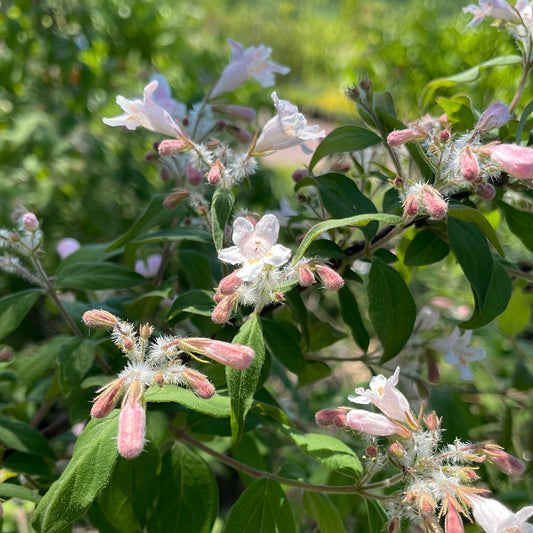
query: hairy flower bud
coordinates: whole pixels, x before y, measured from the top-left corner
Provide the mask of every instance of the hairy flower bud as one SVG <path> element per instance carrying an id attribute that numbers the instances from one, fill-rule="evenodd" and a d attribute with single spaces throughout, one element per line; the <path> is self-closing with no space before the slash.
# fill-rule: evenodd
<path id="1" fill-rule="evenodd" d="M 185 338 L 178 341 L 178 345 L 186 352 L 194 352 L 208 357 L 222 364 L 238 369 L 245 369 L 250 365 L 255 355 L 254 350 L 248 346 L 204 338 Z"/>
<path id="2" fill-rule="evenodd" d="M 464 151 L 460 159 L 460 163 L 461 173 L 463 177 L 466 181 L 472 182 L 480 180 L 480 170 L 479 165 L 477 159 L 472 152 L 469 146 L 467 146 Z"/>
<path id="3" fill-rule="evenodd" d="M 417 129 L 409 128 L 401 130 L 395 130 L 389 133 L 387 137 L 387 144 L 390 146 L 396 146 L 404 144 L 408 142 L 412 142 L 422 140 L 427 137 L 427 133 L 421 131 Z"/>
<path id="4" fill-rule="evenodd" d="M 21 219 L 23 228 L 27 231 L 34 233 L 39 229 L 39 222 L 37 218 L 34 213 L 28 212 L 23 215 Z"/>
<path id="5" fill-rule="evenodd" d="M 119 323 L 119 319 L 111 313 L 107 311 L 100 309 L 95 309 L 86 312 L 83 314 L 82 319 L 87 326 L 93 328 L 104 328 L 108 329 L 112 328 Z"/>
<path id="6" fill-rule="evenodd" d="M 447 204 L 438 191 L 429 185 L 426 185 L 421 188 L 420 192 L 421 200 L 425 207 L 428 214 L 435 219 L 439 220 L 445 217 L 447 212 Z"/>
<path id="7" fill-rule="evenodd" d="M 447 511 L 445 517 L 445 533 L 464 533 L 464 527 L 462 519 L 458 511 L 454 505 L 448 500 L 446 507 Z"/>
<path id="8" fill-rule="evenodd" d="M 91 409 L 91 416 L 94 418 L 104 418 L 113 410 L 117 402 L 119 396 L 122 391 L 124 383 L 124 379 L 117 379 L 97 391 L 101 393 L 96 397 L 93 405 Z"/>
<path id="9" fill-rule="evenodd" d="M 203 178 L 203 174 L 193 165 L 189 162 L 188 164 L 187 162 L 187 172 L 186 170 L 188 180 L 191 185 L 196 186 L 200 184 L 201 183 Z"/>
<path id="10" fill-rule="evenodd" d="M 185 379 L 195 394 L 199 397 L 204 399 L 208 399 L 212 397 L 215 393 L 215 388 L 213 384 L 206 378 L 206 376 L 199 372 L 189 368 L 187 368 L 182 371 L 182 375 Z"/>
<path id="11" fill-rule="evenodd" d="M 323 284 L 327 289 L 332 290 L 338 290 L 342 288 L 344 284 L 344 280 L 339 274 L 329 267 L 325 266 L 317 266 L 317 272 Z"/>
<path id="12" fill-rule="evenodd" d="M 123 406 L 119 416 L 119 425 L 117 443 L 117 447 L 120 455 L 128 459 L 134 458 L 140 455 L 144 448 L 145 442 L 146 416 L 145 410 L 140 403 L 133 401 L 127 401 L 125 405 Z"/>
<path id="13" fill-rule="evenodd" d="M 212 321 L 218 324 L 222 324 L 226 323 L 229 319 L 233 310 L 234 304 L 236 299 L 236 295 L 232 294 L 227 296 L 219 301 L 213 311 L 211 317 Z"/>
<path id="14" fill-rule="evenodd" d="M 497 469 L 501 472 L 511 477 L 519 476 L 524 473 L 525 468 L 524 464 L 517 458 L 506 452 L 498 446 L 494 445 L 488 445 L 483 448 L 483 452 L 487 454 L 487 460 Z"/>
<path id="15" fill-rule="evenodd" d="M 338 409 L 323 409 L 317 412 L 315 416 L 315 419 L 318 424 L 322 426 L 327 426 L 334 425 L 338 427 L 344 427 L 346 424 L 346 409 L 336 408 Z"/>
<path id="16" fill-rule="evenodd" d="M 482 198 L 486 200 L 490 200 L 494 198 L 496 194 L 496 190 L 494 186 L 489 183 L 481 182 L 477 184 L 476 189 L 477 194 Z"/>
<path id="17" fill-rule="evenodd" d="M 221 279 L 217 288 L 219 292 L 224 295 L 230 295 L 234 293 L 242 284 L 243 280 L 238 277 L 238 273 L 241 269 L 237 269 L 233 271 L 233 272 Z"/>
<path id="18" fill-rule="evenodd" d="M 212 185 L 217 185 L 220 181 L 222 174 L 223 167 L 221 162 L 218 159 L 216 162 L 211 168 L 208 174 L 207 178 L 208 182 Z"/>
<path id="19" fill-rule="evenodd" d="M 404 200 L 404 216 L 416 216 L 418 212 L 419 208 L 418 198 L 415 194 L 411 194 Z"/>
<path id="20" fill-rule="evenodd" d="M 158 151 L 161 156 L 171 156 L 178 153 L 191 149 L 191 144 L 183 140 L 171 139 L 167 139 L 162 141 L 158 145 Z"/>
<path id="21" fill-rule="evenodd" d="M 163 205 L 166 209 L 171 210 L 175 208 L 189 196 L 189 191 L 182 189 L 173 189 L 169 195 L 163 200 Z"/>
<path id="22" fill-rule="evenodd" d="M 300 284 L 305 287 L 308 287 L 314 284 L 315 280 L 315 279 L 314 275 L 311 269 L 306 266 L 301 266 L 298 270 L 299 280 Z"/>

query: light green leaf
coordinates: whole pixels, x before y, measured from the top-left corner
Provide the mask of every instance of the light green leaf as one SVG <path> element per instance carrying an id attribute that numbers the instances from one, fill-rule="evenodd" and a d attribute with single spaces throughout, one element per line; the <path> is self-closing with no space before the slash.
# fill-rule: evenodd
<path id="1" fill-rule="evenodd" d="M 203 229 L 192 226 L 180 226 L 175 228 L 163 230 L 145 235 L 137 237 L 130 241 L 130 244 L 149 244 L 173 241 L 189 241 L 207 243 L 211 243 L 211 237 L 210 233 Z"/>
<path id="2" fill-rule="evenodd" d="M 530 324 L 531 314 L 531 302 L 529 297 L 525 293 L 523 288 L 516 287 L 513 292 L 508 305 L 504 312 L 499 316 L 497 322 L 499 326 L 505 334 L 512 338 L 514 338 Z"/>
<path id="3" fill-rule="evenodd" d="M 12 483 L 7 483 L 5 482 L 0 484 L 0 498 L 5 499 L 12 498 L 12 497 L 16 498 L 30 501 L 36 503 L 40 501 L 41 497 L 38 493 L 26 487 Z"/>
<path id="4" fill-rule="evenodd" d="M 529 212 L 519 210 L 503 202 L 499 201 L 496 203 L 504 212 L 507 223 L 511 232 L 519 238 L 527 249 L 533 252 L 533 214 Z"/>
<path id="5" fill-rule="evenodd" d="M 42 293 L 42 289 L 30 289 L 12 294 L 0 298 L 0 340 L 4 338 L 16 329 L 33 306 Z"/>
<path id="6" fill-rule="evenodd" d="M 327 496 L 323 494 L 312 492 L 304 492 L 304 497 L 303 501 L 304 507 L 308 514 L 314 519 L 318 526 L 320 533 L 342 533 L 346 531 L 340 513 Z"/>

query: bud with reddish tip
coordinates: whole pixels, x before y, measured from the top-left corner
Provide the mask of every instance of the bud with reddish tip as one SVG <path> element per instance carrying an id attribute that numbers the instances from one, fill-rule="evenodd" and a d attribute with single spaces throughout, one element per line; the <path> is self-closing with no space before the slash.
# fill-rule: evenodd
<path id="1" fill-rule="evenodd" d="M 533 180 L 533 147 L 525 147 L 513 144 L 498 144 L 484 147 L 483 152 L 488 154 L 492 160 L 506 172 L 519 179 L 527 181 Z"/>
<path id="2" fill-rule="evenodd" d="M 222 324 L 226 323 L 229 319 L 233 310 L 234 305 L 236 298 L 236 294 L 231 294 L 222 299 L 218 302 L 211 315 L 212 321 L 218 324 Z"/>
<path id="3" fill-rule="evenodd" d="M 451 134 L 449 130 L 447 129 L 446 129 L 439 132 L 439 138 L 442 142 L 446 142 L 451 138 Z"/>
<path id="4" fill-rule="evenodd" d="M 437 416 L 435 412 L 433 410 L 433 412 L 426 416 L 424 419 L 426 425 L 431 431 L 435 431 L 439 429 L 441 424 L 441 418 Z"/>
<path id="5" fill-rule="evenodd" d="M 314 284 L 315 280 L 315 279 L 314 275 L 311 269 L 306 266 L 301 266 L 298 270 L 299 280 L 300 284 L 305 287 L 308 287 Z"/>
<path id="6" fill-rule="evenodd" d="M 523 474 L 525 467 L 523 463 L 516 457 L 506 452 L 498 446 L 494 445 L 488 445 L 483 447 L 483 451 L 487 456 L 487 460 L 497 469 L 501 472 L 511 477 L 519 476 Z"/>
<path id="7" fill-rule="evenodd" d="M 344 284 L 344 280 L 339 274 L 329 267 L 325 266 L 317 266 L 317 272 L 322 282 L 327 289 L 332 290 L 338 290 L 342 288 Z"/>
<path id="8" fill-rule="evenodd" d="M 108 329 L 112 328 L 119 323 L 119 319 L 111 313 L 107 311 L 100 309 L 95 309 L 86 312 L 83 314 L 82 319 L 87 326 L 93 328 L 104 328 Z"/>
<path id="9" fill-rule="evenodd" d="M 178 344 L 183 351 L 198 353 L 208 357 L 222 364 L 238 369 L 245 369 L 250 365 L 255 355 L 254 350 L 248 346 L 204 338 L 186 338 L 178 340 Z"/>
<path id="10" fill-rule="evenodd" d="M 411 194 L 404 200 L 404 216 L 416 216 L 418 212 L 419 208 L 418 198 L 415 194 Z"/>
<path id="11" fill-rule="evenodd" d="M 189 196 L 189 191 L 182 189 L 173 189 L 169 195 L 163 200 L 163 205 L 166 209 L 171 210 L 175 208 Z"/>
<path id="12" fill-rule="evenodd" d="M 336 408 L 338 409 L 323 409 L 317 412 L 315 416 L 315 419 L 318 424 L 322 426 L 327 426 L 334 425 L 338 427 L 344 427 L 346 424 L 346 409 Z"/>
<path id="13" fill-rule="evenodd" d="M 187 162 L 187 172 L 186 170 L 188 180 L 191 185 L 195 186 L 199 185 L 202 181 L 203 177 L 203 175 L 194 165 L 189 162 L 188 164 Z"/>
<path id="14" fill-rule="evenodd" d="M 220 282 L 218 286 L 218 290 L 220 294 L 226 295 L 230 295 L 234 293 L 242 284 L 243 280 L 238 277 L 239 268 L 223 278 Z"/>
<path id="15" fill-rule="evenodd" d="M 467 146 L 464 151 L 460 159 L 460 163 L 461 173 L 464 179 L 470 182 L 478 181 L 480 178 L 480 170 L 479 165 L 477 159 L 471 151 L 469 146 Z"/>
<path id="16" fill-rule="evenodd" d="M 182 152 L 191 148 L 191 144 L 183 140 L 168 139 L 160 142 L 157 149 L 161 156 L 171 156 L 177 153 Z"/>
<path id="17" fill-rule="evenodd" d="M 417 129 L 408 128 L 401 130 L 395 130 L 389 133 L 387 137 L 387 144 L 390 146 L 396 146 L 404 144 L 408 142 L 412 142 L 422 140 L 427 137 L 427 133 L 421 131 Z"/>
<path id="18" fill-rule="evenodd" d="M 122 408 L 119 417 L 119 423 L 117 443 L 118 452 L 122 456 L 128 459 L 134 458 L 140 455 L 144 448 L 145 443 L 146 413 L 144 407 L 139 403 L 129 399 Z"/>
<path id="19" fill-rule="evenodd" d="M 182 371 L 182 375 L 195 394 L 199 397 L 204 399 L 208 399 L 212 397 L 215 393 L 215 388 L 213 384 L 202 373 L 192 369 L 187 368 Z"/>
<path id="20" fill-rule="evenodd" d="M 397 457 L 401 457 L 405 456 L 405 452 L 406 453 L 404 448 L 400 443 L 396 442 L 392 443 L 389 447 L 389 453 L 394 456 Z"/>
<path id="21" fill-rule="evenodd" d="M 34 213 L 29 212 L 22 215 L 22 225 L 25 230 L 34 233 L 39 229 L 39 222 L 37 218 Z"/>
<path id="22" fill-rule="evenodd" d="M 252 140 L 252 135 L 246 130 L 234 124 L 227 124 L 226 131 L 232 135 L 237 141 L 243 144 L 249 144 Z"/>
<path id="23" fill-rule="evenodd" d="M 98 394 L 91 409 L 91 416 L 94 418 L 104 418 L 115 408 L 118 398 L 123 389 L 124 379 L 117 379 L 100 389 Z"/>
<path id="24" fill-rule="evenodd" d="M 447 511 L 445 517 L 445 533 L 464 533 L 464 527 L 462 519 L 458 511 L 453 504 L 448 501 L 447 506 Z"/>
<path id="25" fill-rule="evenodd" d="M 208 174 L 207 178 L 208 182 L 212 185 L 217 185 L 220 181 L 222 174 L 223 167 L 221 162 L 218 159 L 216 162 L 211 168 Z"/>
<path id="26" fill-rule="evenodd" d="M 429 185 L 426 185 L 421 188 L 420 192 L 421 200 L 425 207 L 428 214 L 435 219 L 439 220 L 445 217 L 447 212 L 447 204 L 438 191 Z"/>

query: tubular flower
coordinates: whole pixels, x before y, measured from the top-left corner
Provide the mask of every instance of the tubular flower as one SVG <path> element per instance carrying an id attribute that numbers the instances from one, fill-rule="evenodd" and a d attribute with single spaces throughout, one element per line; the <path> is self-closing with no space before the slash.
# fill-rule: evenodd
<path id="1" fill-rule="evenodd" d="M 511 144 L 497 144 L 484 147 L 483 152 L 488 153 L 493 162 L 500 166 L 506 172 L 519 179 L 526 181 L 533 181 L 533 147 L 527 147 Z"/>
<path id="2" fill-rule="evenodd" d="M 319 130 L 319 125 L 308 126 L 305 116 L 298 111 L 298 108 L 286 100 L 280 100 L 274 91 L 271 96 L 277 111 L 277 115 L 269 120 L 264 126 L 255 146 L 254 151 L 254 155 L 260 155 L 270 151 L 280 150 L 294 146 L 301 145 L 306 141 L 319 139 L 325 136 L 325 130 Z"/>
<path id="3" fill-rule="evenodd" d="M 263 45 L 244 49 L 243 45 L 231 39 L 226 39 L 232 50 L 230 64 L 226 66 L 220 78 L 211 92 L 210 98 L 213 99 L 224 93 L 232 91 L 241 85 L 250 78 L 254 78 L 264 87 L 272 86 L 275 82 L 274 73 L 286 74 L 291 70 L 287 67 L 278 65 L 268 60 L 272 52 L 272 49 Z"/>
<path id="4" fill-rule="evenodd" d="M 485 17 L 490 17 L 501 20 L 519 24 L 521 21 L 515 9 L 509 5 L 507 1 L 503 0 L 479 0 L 479 4 L 478 6 L 471 4 L 463 8 L 463 12 L 472 14 L 474 17 L 467 26 L 470 27 L 476 27 L 483 21 Z"/>

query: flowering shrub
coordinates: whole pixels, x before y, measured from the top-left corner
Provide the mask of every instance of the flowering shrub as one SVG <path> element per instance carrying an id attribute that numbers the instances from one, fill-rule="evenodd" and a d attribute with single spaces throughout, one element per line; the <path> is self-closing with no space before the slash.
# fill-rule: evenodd
<path id="1" fill-rule="evenodd" d="M 463 532 L 468 521 L 488 532 L 532 531 L 532 491 L 527 475 L 533 451 L 530 440 L 533 377 L 529 369 L 530 308 L 533 162 L 531 103 L 522 101 L 533 64 L 533 2 L 484 1 L 465 7 L 475 27 L 488 17 L 517 40 L 521 70 L 514 98 L 480 109 L 463 95 L 433 98 L 439 90 L 468 76 L 430 81 L 420 98 L 420 117 L 406 124 L 399 119 L 390 91 L 378 92 L 366 77 L 345 92 L 359 114 L 357 124 L 340 126 L 328 133 L 273 90 L 271 117 L 260 123 L 255 110 L 236 103 L 229 95 L 244 83 L 269 88 L 290 70 L 270 60 L 271 49 L 263 45 L 247 48 L 230 38 L 231 60 L 198 103 L 176 101 L 165 77 L 158 73 L 145 85 L 142 98 L 115 98 L 123 114 L 102 120 L 117 137 L 148 130 L 156 143 L 144 159 L 158 167 L 163 185 L 134 224 L 111 242 L 97 245 L 67 235 L 55 244 L 61 262 L 51 276 L 43 259 L 52 247 L 37 215 L 22 207 L 13 213 L 13 226 L 0 230 L 0 267 L 8 278 L 22 278 L 24 287 L 0 299 L 0 336 L 8 342 L 37 313 L 51 321 L 50 329 L 38 343 L 5 345 L 0 352 L 6 382 L 0 433 L 5 458 L 0 497 L 16 506 L 19 499 L 34 502 L 33 528 L 47 533 L 90 524 L 102 531 L 366 531 Z M 308 165 L 293 172 L 294 202 L 273 213 L 271 198 L 249 195 L 263 186 L 258 170 L 263 157 L 294 146 L 311 156 Z M 343 379 L 361 382 L 370 376 L 369 388 L 357 387 L 347 400 L 372 409 L 337 407 Z M 240 492 L 219 501 L 231 486 Z M 457 277 L 469 291 L 454 288 Z M 351 376 L 353 361 L 362 372 Z"/>

